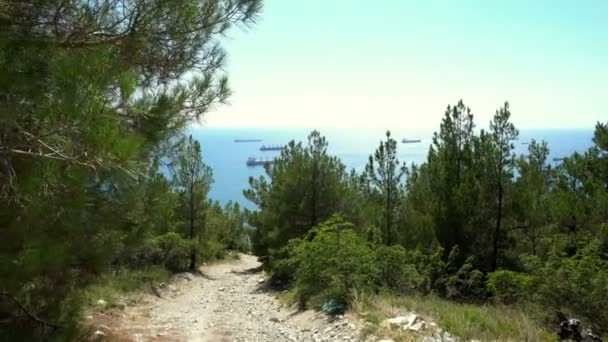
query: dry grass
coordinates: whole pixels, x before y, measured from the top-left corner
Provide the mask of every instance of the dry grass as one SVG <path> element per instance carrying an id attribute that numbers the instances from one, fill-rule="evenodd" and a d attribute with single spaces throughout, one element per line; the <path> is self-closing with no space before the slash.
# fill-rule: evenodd
<path id="1" fill-rule="evenodd" d="M 384 319 L 393 317 L 411 311 L 415 312 L 427 318 L 428 322 L 434 322 L 440 327 L 463 340 L 475 339 L 485 341 L 556 341 L 555 335 L 543 327 L 533 318 L 518 307 L 499 305 L 478 305 L 457 303 L 432 296 L 418 297 L 398 297 L 386 295 L 367 295 L 356 293 L 352 306 L 352 310 L 365 319 L 372 325 L 376 325 L 383 336 L 390 337 L 398 341 L 415 341 L 415 336 L 406 333 L 383 330 L 379 325 Z"/>

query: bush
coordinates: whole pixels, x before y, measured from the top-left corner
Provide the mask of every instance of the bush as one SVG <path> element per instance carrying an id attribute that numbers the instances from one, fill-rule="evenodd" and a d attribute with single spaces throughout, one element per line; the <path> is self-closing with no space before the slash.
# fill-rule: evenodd
<path id="1" fill-rule="evenodd" d="M 532 259 L 528 264 L 532 274 L 539 278 L 539 283 L 536 294 L 541 303 L 556 310 L 563 310 L 574 315 L 579 319 L 583 318 L 592 323 L 595 331 L 606 333 L 608 325 L 608 295 L 608 262 L 602 250 L 602 242 L 597 239 L 592 241 L 569 257 L 557 250 L 552 250 L 546 262 L 541 263 Z"/>
<path id="2" fill-rule="evenodd" d="M 422 288 L 423 284 L 427 283 L 426 278 L 418 272 L 414 264 L 408 262 L 408 254 L 402 246 L 381 246 L 376 248 L 374 252 L 374 260 L 377 271 L 377 283 L 378 287 L 393 292 L 401 294 L 410 294 Z"/>
<path id="3" fill-rule="evenodd" d="M 447 266 L 442 257 L 443 253 L 443 248 L 438 248 L 431 253 L 424 252 L 419 249 L 406 250 L 406 263 L 413 265 L 419 274 L 423 276 L 423 283 L 419 285 L 418 289 L 421 294 L 427 294 L 433 292 L 443 295 L 445 294 L 445 286 Z"/>
<path id="4" fill-rule="evenodd" d="M 174 232 L 170 232 L 153 239 L 152 246 L 152 257 L 156 264 L 162 265 L 173 272 L 182 272 L 188 270 L 190 261 L 190 254 L 194 246 L 192 242 L 183 238 L 178 234 Z"/>
<path id="5" fill-rule="evenodd" d="M 300 239 L 291 239 L 286 246 L 280 249 L 270 257 L 267 263 L 273 275 L 273 280 L 275 285 L 279 285 L 287 284 L 293 281 L 293 278 L 299 265 L 298 263 L 298 259 L 295 255 L 298 248 L 306 240 Z"/>
<path id="6" fill-rule="evenodd" d="M 312 229 L 304 240 L 298 243 L 290 262 L 296 266 L 295 277 L 295 287 L 298 298 L 302 306 L 312 300 L 316 305 L 320 305 L 331 300 L 343 304 L 349 303 L 351 294 L 353 289 L 369 289 L 374 287 L 373 281 L 377 272 L 374 263 L 373 252 L 365 240 L 361 238 L 351 229 L 351 225 L 343 221 L 340 217 L 335 216 L 324 223 Z"/>
<path id="7" fill-rule="evenodd" d="M 533 301 L 547 308 L 547 312 L 563 311 L 566 315 L 582 320 L 586 327 L 590 322 L 595 332 L 605 333 L 608 326 L 608 315 L 606 309 L 608 305 L 608 262 L 602 250 L 602 242 L 598 240 L 593 240 L 570 256 L 565 251 L 570 250 L 571 246 L 560 243 L 556 244 L 549 253 L 546 260 L 542 260 L 537 257 L 522 257 L 529 273 L 521 273 L 501 270 L 488 274 L 487 289 L 497 300 L 507 303 L 519 301 L 523 303 Z"/>
<path id="8" fill-rule="evenodd" d="M 488 279 L 486 283 L 488 291 L 497 300 L 506 304 L 529 300 L 538 284 L 538 278 L 527 274 L 505 270 L 499 270 L 488 274 Z"/>
<path id="9" fill-rule="evenodd" d="M 227 252 L 226 245 L 220 241 L 212 240 L 204 243 L 198 248 L 198 253 L 199 257 L 197 260 L 201 261 L 222 259 L 226 256 Z"/>
<path id="10" fill-rule="evenodd" d="M 473 267 L 474 262 L 473 257 L 469 257 L 456 273 L 449 276 L 445 279 L 446 296 L 448 299 L 461 300 L 479 300 L 485 298 L 485 287 L 484 274 Z"/>

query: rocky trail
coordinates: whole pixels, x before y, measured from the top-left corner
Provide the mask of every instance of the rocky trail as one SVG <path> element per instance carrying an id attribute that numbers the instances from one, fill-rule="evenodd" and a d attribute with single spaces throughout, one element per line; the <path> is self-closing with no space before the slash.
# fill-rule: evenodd
<path id="1" fill-rule="evenodd" d="M 202 269 L 203 276 L 195 276 L 188 274 L 182 274 L 170 285 L 164 285 L 158 296 L 146 295 L 127 304 L 119 304 L 114 308 L 98 312 L 88 317 L 88 322 L 95 331 L 92 337 L 101 340 L 136 341 L 297 341 L 326 342 L 341 341 L 359 341 L 359 321 L 352 317 L 339 317 L 332 319 L 313 311 L 298 311 L 283 307 L 274 294 L 265 290 L 264 275 L 259 269 L 260 264 L 254 256 L 241 255 L 239 259 L 207 266 Z"/>

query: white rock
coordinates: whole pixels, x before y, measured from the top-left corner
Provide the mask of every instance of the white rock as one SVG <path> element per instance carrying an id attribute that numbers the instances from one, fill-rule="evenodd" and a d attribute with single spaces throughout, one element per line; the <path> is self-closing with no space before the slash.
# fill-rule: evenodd
<path id="1" fill-rule="evenodd" d="M 386 320 L 381 324 L 385 327 L 392 329 L 398 329 L 418 331 L 426 329 L 426 323 L 423 318 L 414 313 L 409 313 L 408 315 L 391 318 Z"/>
<path id="2" fill-rule="evenodd" d="M 394 340 L 390 339 L 383 339 L 381 340 L 377 341 L 379 342 L 394 342 Z"/>
<path id="3" fill-rule="evenodd" d="M 100 330 L 98 330 L 94 332 L 89 340 L 90 341 L 103 341 L 107 335 L 106 333 Z"/>
<path id="4" fill-rule="evenodd" d="M 407 326 L 407 329 L 410 330 L 418 332 L 426 329 L 426 322 L 423 320 L 419 320 L 419 321 L 409 326 Z"/>
<path id="5" fill-rule="evenodd" d="M 384 325 L 387 326 L 392 329 L 397 329 L 404 326 L 408 326 L 410 323 L 410 318 L 405 316 L 399 316 L 397 317 L 392 318 L 385 320 L 385 321 Z"/>
<path id="6" fill-rule="evenodd" d="M 101 299 L 99 299 L 96 304 L 99 307 L 105 307 L 107 306 L 107 302 L 105 300 Z"/>

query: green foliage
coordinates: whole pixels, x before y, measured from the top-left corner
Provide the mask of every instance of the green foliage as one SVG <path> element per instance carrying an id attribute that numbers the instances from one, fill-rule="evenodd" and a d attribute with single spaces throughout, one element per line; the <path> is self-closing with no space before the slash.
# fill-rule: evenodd
<path id="1" fill-rule="evenodd" d="M 421 290 L 424 284 L 428 282 L 424 275 L 419 273 L 415 265 L 411 261 L 406 250 L 400 246 L 379 246 L 374 251 L 374 261 L 377 274 L 377 287 L 398 294 L 412 294 Z"/>
<path id="2" fill-rule="evenodd" d="M 390 131 L 386 131 L 386 141 L 382 141 L 373 155 L 370 155 L 368 163 L 362 176 L 364 183 L 364 188 L 370 201 L 376 204 L 382 213 L 381 219 L 377 226 L 382 228 L 383 243 L 389 246 L 399 241 L 396 236 L 397 231 L 396 224 L 403 221 L 399 210 L 403 195 L 403 189 L 401 180 L 405 173 L 405 165 L 400 165 L 397 156 L 397 142 L 390 135 Z"/>
<path id="3" fill-rule="evenodd" d="M 189 259 L 191 252 L 194 248 L 194 242 L 183 238 L 178 234 L 174 232 L 170 232 L 155 238 L 152 243 L 152 260 L 155 260 L 159 264 L 174 272 L 182 272 L 189 269 Z"/>
<path id="4" fill-rule="evenodd" d="M 477 205 L 477 198 L 474 176 L 473 146 L 474 128 L 472 111 L 461 100 L 457 105 L 447 107 L 439 131 L 434 134 L 433 143 L 429 151 L 426 166 L 419 171 L 429 172 L 418 177 L 421 182 L 428 182 L 430 196 L 422 200 L 430 202 L 426 207 L 432 210 L 432 218 L 435 235 L 443 248 L 448 251 L 457 245 L 464 249 L 466 255 L 472 240 L 466 230 L 468 224 L 467 220 Z M 413 187 L 417 185 L 409 185 Z"/>
<path id="5" fill-rule="evenodd" d="M 483 273 L 472 268 L 472 263 L 468 261 L 459 267 L 446 264 L 441 258 L 442 250 L 439 249 L 432 253 L 425 253 L 420 250 L 407 250 L 398 245 L 388 246 L 369 242 L 357 234 L 352 225 L 339 216 L 335 216 L 327 221 L 315 227 L 303 238 L 290 240 L 289 244 L 280 251 L 281 258 L 272 265 L 273 275 L 284 280 L 293 279 L 296 295 L 302 305 L 311 302 L 317 305 L 331 300 L 346 304 L 351 303 L 353 291 L 373 292 L 382 291 L 403 295 L 424 294 L 432 292 L 446 294 L 449 298 L 461 300 L 472 300 L 483 296 L 485 287 Z M 457 253 L 452 253 L 455 260 Z M 456 268 L 451 273 L 450 268 Z"/>
<path id="6" fill-rule="evenodd" d="M 230 93 L 222 68 L 226 55 L 220 44 L 222 36 L 232 25 L 251 22 L 260 9 L 260 0 L 164 1 L 92 1 L 24 1 L 6 0 L 0 6 L 0 94 L 0 180 L 0 225 L 5 243 L 0 246 L 0 277 L 3 289 L 21 300 L 40 318 L 68 326 L 74 323 L 75 305 L 65 302 L 68 294 L 84 286 L 98 276 L 127 263 L 131 252 L 157 235 L 178 230 L 184 226 L 176 210 L 179 198 L 158 170 L 163 169 L 178 135 L 192 119 L 197 119 L 216 105 L 225 101 Z"/>
<path id="7" fill-rule="evenodd" d="M 517 302 L 524 302 L 530 299 L 530 295 L 538 285 L 540 280 L 534 276 L 522 273 L 506 270 L 499 270 L 488 274 L 487 286 L 488 290 L 495 299 L 503 303 L 509 304 Z"/>
<path id="8" fill-rule="evenodd" d="M 547 312 L 552 313 L 558 310 L 583 320 L 593 325 L 594 331 L 604 333 L 608 322 L 608 317 L 605 313 L 605 308 L 608 303 L 605 294 L 608 289 L 608 264 L 605 253 L 601 251 L 601 243 L 597 240 L 592 240 L 571 256 L 567 256 L 560 246 L 556 246 L 550 251 L 549 256 L 546 260 L 541 260 L 537 257 L 531 256 L 525 258 L 525 263 L 528 273 L 515 272 L 506 270 L 497 271 L 489 274 L 487 285 L 494 298 L 505 303 L 512 303 L 517 302 L 524 303 L 535 302 L 544 306 Z"/>
<path id="9" fill-rule="evenodd" d="M 482 272 L 474 268 L 473 257 L 468 257 L 455 274 L 448 275 L 445 280 L 445 294 L 447 298 L 458 300 L 467 300 L 471 301 L 483 299 L 485 296 L 485 277 Z"/>
<path id="10" fill-rule="evenodd" d="M 301 302 L 334 300 L 349 304 L 351 291 L 431 294 L 461 302 L 479 303 L 489 300 L 520 305 L 524 300 L 553 309 L 561 309 L 598 326 L 607 324 L 601 308 L 607 305 L 600 294 L 606 291 L 606 256 L 608 246 L 608 124 L 598 123 L 594 136 L 594 146 L 584 153 L 576 153 L 559 163 L 549 164 L 547 142 L 528 141 L 528 153 L 518 157 L 512 152 L 519 133 L 511 121 L 511 113 L 508 102 L 496 112 L 488 128 L 475 132 L 472 111 L 460 101 L 456 106 L 448 106 L 439 129 L 435 134 L 425 163 L 400 170 L 397 158 L 397 144 L 389 135 L 372 156 L 364 172 L 345 174 L 339 161 L 326 154 L 327 143 L 313 133 L 308 149 L 292 142 L 275 165 L 266 169 L 269 178 L 252 179 L 246 194 L 259 208 L 249 216 L 249 222 L 255 229 L 252 233 L 255 252 L 263 257 L 267 269 L 284 285 L 292 281 Z M 332 181 L 317 189 L 309 173 L 319 163 L 314 160 L 331 160 L 334 167 L 319 168 L 328 175 L 318 178 Z M 342 213 L 354 224 L 345 229 L 337 229 L 342 221 L 314 224 L 334 213 Z M 322 216 L 311 203 L 322 203 L 321 197 L 329 199 Z"/>
<path id="11" fill-rule="evenodd" d="M 71 300 L 77 299 L 85 304 L 85 306 L 94 306 L 100 298 L 108 303 L 106 307 L 112 307 L 120 297 L 132 291 L 139 290 L 151 291 L 152 287 L 169 280 L 171 274 L 166 268 L 158 266 L 149 266 L 137 269 L 122 268 L 114 272 L 105 274 L 97 279 L 90 285 L 78 291 L 75 291 L 70 297 Z"/>
<path id="12" fill-rule="evenodd" d="M 250 178 L 250 188 L 244 192 L 245 196 L 258 206 L 259 210 L 249 214 L 248 222 L 256 228 L 253 234 L 254 251 L 266 260 L 265 265 L 269 266 L 268 261 L 276 259 L 278 251 L 287 244 L 290 239 L 304 236 L 310 228 L 327 219 L 334 213 L 346 211 L 348 204 L 344 196 L 347 190 L 347 176 L 344 165 L 336 158 L 327 154 L 328 142 L 316 130 L 309 135 L 307 146 L 300 143 L 290 142 L 273 165 L 266 165 L 266 177 Z"/>
<path id="13" fill-rule="evenodd" d="M 292 261 L 297 267 L 295 273 L 295 286 L 299 300 L 303 304 L 311 300 L 318 305 L 330 300 L 340 303 L 349 303 L 351 294 L 353 289 L 363 289 L 372 288 L 375 273 L 373 252 L 369 245 L 353 231 L 351 225 L 345 222 L 339 217 L 334 217 L 309 231 L 308 236 L 295 243 Z"/>
<path id="14" fill-rule="evenodd" d="M 539 302 L 550 308 L 563 310 L 593 323 L 595 331 L 605 333 L 608 326 L 608 315 L 605 309 L 608 304 L 608 299 L 606 295 L 608 288 L 608 263 L 605 252 L 602 251 L 601 242 L 597 240 L 592 240 L 577 251 L 574 255 L 567 257 L 562 251 L 556 250 L 551 251 L 547 260 L 543 263 L 532 260 L 528 262 L 531 273 L 539 279 L 538 286 L 533 289 L 532 293 Z"/>
<path id="15" fill-rule="evenodd" d="M 213 181 L 213 173 L 210 167 L 205 164 L 202 159 L 201 144 L 190 135 L 187 140 L 182 141 L 177 152 L 174 156 L 173 180 L 174 186 L 179 196 L 179 216 L 184 222 L 182 234 L 190 240 L 192 244 L 190 254 L 190 260 L 189 269 L 194 272 L 198 263 L 197 257 L 199 253 L 199 246 L 202 232 L 206 223 L 206 215 L 205 211 L 207 203 L 206 198 Z"/>
<path id="16" fill-rule="evenodd" d="M 403 310 L 412 311 L 422 315 L 431 317 L 441 327 L 461 340 L 502 341 L 555 341 L 555 333 L 549 328 L 542 325 L 536 317 L 536 307 L 528 306 L 509 306 L 491 303 L 482 305 L 462 303 L 444 299 L 434 295 L 424 296 L 396 296 L 383 293 L 376 295 L 359 296 L 353 306 L 357 312 L 362 314 L 377 327 L 384 319 L 394 317 L 395 312 Z M 396 333 L 387 331 L 381 333 Z M 406 337 L 404 340 L 409 341 Z"/>

